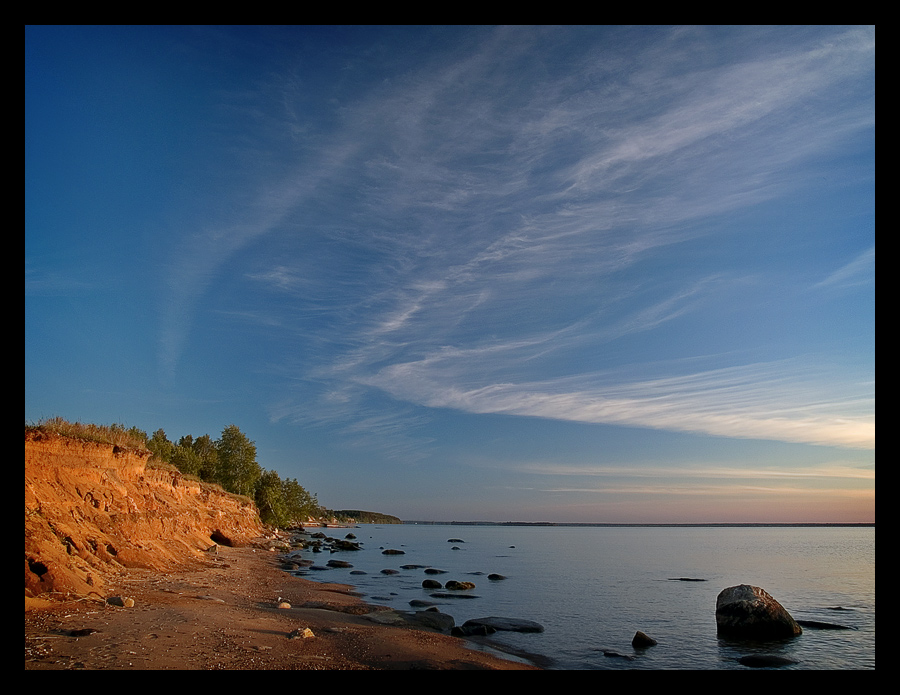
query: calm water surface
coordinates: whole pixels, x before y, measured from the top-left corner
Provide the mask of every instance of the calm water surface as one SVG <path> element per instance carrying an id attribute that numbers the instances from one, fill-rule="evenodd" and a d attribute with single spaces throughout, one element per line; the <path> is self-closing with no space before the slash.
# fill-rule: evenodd
<path id="1" fill-rule="evenodd" d="M 363 545 L 362 552 L 300 553 L 323 567 L 329 558 L 351 561 L 353 569 L 310 570 L 304 576 L 309 579 L 352 584 L 365 594 L 366 601 L 408 611 L 412 599 L 432 600 L 459 625 L 469 619 L 490 616 L 523 618 L 541 623 L 546 630 L 538 634 L 495 633 L 489 643 L 541 656 L 552 669 L 745 669 L 736 659 L 750 653 L 778 654 L 799 662 L 788 669 L 875 669 L 875 529 L 854 527 L 613 527 L 406 525 L 362 525 L 355 529 L 327 529 L 327 534 L 341 539 L 351 530 Z M 755 644 L 733 643 L 716 638 L 715 603 L 721 589 L 743 583 L 763 587 L 798 620 L 814 620 L 850 626 L 853 630 L 804 630 L 803 635 L 788 641 Z M 443 583 L 451 579 L 475 582 L 474 599 L 435 599 L 420 585 L 427 576 L 422 569 L 402 570 L 409 563 L 448 570 L 434 578 Z M 630 645 L 637 629 L 659 641 L 657 646 L 637 652 Z M 383 547 L 404 550 L 404 555 L 382 555 Z M 507 576 L 504 581 L 488 581 L 489 572 Z M 382 575 L 381 569 L 401 570 L 398 575 Z M 604 650 L 618 652 L 622 657 L 605 656 Z M 676 581 L 672 578 L 692 578 L 706 581 Z"/>

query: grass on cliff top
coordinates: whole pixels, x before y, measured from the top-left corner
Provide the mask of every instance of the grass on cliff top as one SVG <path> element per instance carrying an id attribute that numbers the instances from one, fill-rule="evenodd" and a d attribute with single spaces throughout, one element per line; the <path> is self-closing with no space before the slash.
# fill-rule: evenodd
<path id="1" fill-rule="evenodd" d="M 127 429 L 123 424 L 101 425 L 76 422 L 72 423 L 60 417 L 53 417 L 34 424 L 25 424 L 26 434 L 31 431 L 36 431 L 55 434 L 67 437 L 145 451 L 148 450 L 146 433 L 134 427 Z"/>
<path id="2" fill-rule="evenodd" d="M 60 436 L 105 444 L 142 451 L 149 451 L 147 444 L 147 433 L 135 427 L 128 429 L 122 424 L 102 425 L 70 422 L 60 417 L 53 417 L 34 424 L 25 423 L 26 436 L 29 432 L 51 433 Z M 195 481 L 201 485 L 238 500 L 241 505 L 255 505 L 254 500 L 246 495 L 235 494 L 224 489 L 219 483 L 203 480 L 197 475 L 180 473 L 177 467 L 172 464 L 151 456 L 147 462 L 147 468 L 165 470 L 180 474 L 185 478 Z"/>

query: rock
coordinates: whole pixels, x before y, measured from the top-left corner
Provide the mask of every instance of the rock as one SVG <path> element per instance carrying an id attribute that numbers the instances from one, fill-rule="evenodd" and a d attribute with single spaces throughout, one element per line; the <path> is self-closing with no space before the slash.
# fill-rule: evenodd
<path id="1" fill-rule="evenodd" d="M 447 540 L 447 542 L 458 543 L 464 543 L 465 541 L 461 539 L 457 538 L 452 538 Z"/>
<path id="2" fill-rule="evenodd" d="M 427 574 L 443 574 L 447 572 L 446 570 L 442 570 L 434 568 L 427 568 L 423 571 Z"/>
<path id="3" fill-rule="evenodd" d="M 285 601 L 280 601 L 277 605 L 278 610 L 279 609 L 289 609 L 291 608 L 291 604 L 289 602 Z"/>
<path id="4" fill-rule="evenodd" d="M 328 566 L 338 568 L 352 568 L 353 566 L 352 564 L 346 561 L 336 560 L 328 560 L 326 564 Z"/>
<path id="5" fill-rule="evenodd" d="M 443 588 L 441 583 L 435 580 L 427 579 L 422 581 L 422 587 L 426 589 L 438 589 Z"/>
<path id="6" fill-rule="evenodd" d="M 66 630 L 66 634 L 73 637 L 82 637 L 91 635 L 98 632 L 98 630 L 91 628 L 81 628 L 67 631 Z"/>
<path id="7" fill-rule="evenodd" d="M 453 627 L 450 635 L 460 637 L 479 636 L 488 636 L 497 632 L 494 628 L 487 625 L 478 625 L 464 626 L 466 625 Z"/>
<path id="8" fill-rule="evenodd" d="M 634 636 L 632 642 L 632 646 L 635 648 L 645 648 L 657 645 L 658 642 L 641 631 L 637 631 Z"/>
<path id="9" fill-rule="evenodd" d="M 474 589 L 476 585 L 472 582 L 450 580 L 446 583 L 444 588 L 450 590 L 469 590 Z"/>
<path id="10" fill-rule="evenodd" d="M 717 597 L 716 610 L 717 635 L 733 639 L 775 639 L 791 637 L 802 634 L 802 628 L 776 600 L 761 588 L 748 585 L 739 585 L 724 589 Z"/>
<path id="11" fill-rule="evenodd" d="M 316 637 L 311 629 L 307 627 L 308 628 L 299 628 L 294 630 L 286 636 L 290 639 L 306 639 Z"/>
<path id="12" fill-rule="evenodd" d="M 634 661 L 634 657 L 629 655 L 625 655 L 612 650 L 603 649 L 602 651 L 605 657 L 616 658 L 621 658 L 628 661 Z"/>
<path id="13" fill-rule="evenodd" d="M 802 627 L 806 627 L 814 629 L 835 630 L 856 630 L 859 628 L 848 626 L 818 621 L 804 620 L 797 620 L 797 623 Z"/>
<path id="14" fill-rule="evenodd" d="M 382 554 L 389 555 L 401 555 L 405 554 L 405 551 L 394 549 L 386 549 L 382 551 Z"/>
<path id="15" fill-rule="evenodd" d="M 346 535 L 345 538 L 351 540 L 356 539 L 356 535 L 351 532 Z"/>
<path id="16" fill-rule="evenodd" d="M 382 569 L 380 572 L 385 575 L 394 575 L 399 574 L 399 571 L 394 569 Z"/>
<path id="17" fill-rule="evenodd" d="M 442 631 L 448 632 L 455 627 L 455 621 L 452 616 L 432 610 L 415 612 L 407 616 L 407 621 L 411 624 L 420 627 L 425 627 Z"/>
<path id="18" fill-rule="evenodd" d="M 669 581 L 696 582 L 704 582 L 709 580 L 700 578 L 682 577 L 678 577 L 676 578 L 668 578 Z"/>
<path id="19" fill-rule="evenodd" d="M 470 599 L 479 598 L 479 596 L 472 594 L 458 593 L 454 593 L 439 592 L 430 594 L 431 597 L 436 598 L 453 598 Z"/>
<path id="20" fill-rule="evenodd" d="M 133 599 L 125 597 L 117 596 L 107 598 L 107 603 L 110 605 L 129 608 L 134 607 L 135 603 Z"/>
<path id="21" fill-rule="evenodd" d="M 740 657 L 737 661 L 743 665 L 753 667 L 774 667 L 788 665 L 798 663 L 797 661 L 788 658 L 775 655 L 757 654 Z"/>
<path id="22" fill-rule="evenodd" d="M 357 551 L 362 549 L 359 543 L 348 540 L 336 540 L 333 544 L 333 550 L 353 551 Z"/>
<path id="23" fill-rule="evenodd" d="M 544 631 L 544 627 L 539 623 L 532 621 L 523 619 L 491 616 L 482 618 L 468 620 L 462 625 L 471 627 L 485 625 L 493 628 L 498 631 L 510 631 L 526 633 L 536 633 Z"/>
<path id="24" fill-rule="evenodd" d="M 507 577 L 503 575 L 495 573 L 490 573 L 487 578 L 492 581 L 496 581 L 505 580 Z"/>
<path id="25" fill-rule="evenodd" d="M 427 601 L 420 599 L 414 599 L 409 601 L 409 605 L 413 607 L 417 607 L 428 608 L 435 607 L 435 604 L 433 602 Z"/>

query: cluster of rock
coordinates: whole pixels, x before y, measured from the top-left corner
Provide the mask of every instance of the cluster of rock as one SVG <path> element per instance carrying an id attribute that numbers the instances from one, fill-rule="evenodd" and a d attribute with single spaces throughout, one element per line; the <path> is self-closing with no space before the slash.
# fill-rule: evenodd
<path id="1" fill-rule="evenodd" d="M 764 590 L 755 586 L 744 584 L 723 589 L 717 597 L 715 614 L 718 634 L 721 638 L 740 642 L 748 640 L 779 640 L 803 634 L 802 624 L 820 629 L 850 629 L 845 626 L 809 621 L 796 621 L 783 606 Z M 381 623 L 408 624 L 417 627 L 437 630 L 461 637 L 488 636 L 498 631 L 541 632 L 545 629 L 537 622 L 516 618 L 493 616 L 469 620 L 458 626 L 452 616 L 442 613 L 436 604 L 423 599 L 410 600 L 411 611 L 379 610 L 370 614 L 369 618 Z M 421 569 L 430 576 L 422 581 L 422 589 L 431 590 L 430 598 L 441 599 L 478 598 L 472 591 L 477 588 L 473 581 L 450 580 L 443 583 L 432 577 L 447 573 L 442 569 L 420 565 L 402 565 L 403 570 Z M 638 629 L 631 640 L 632 654 L 623 654 L 611 649 L 598 650 L 608 657 L 632 660 L 639 657 L 643 651 L 658 644 L 657 640 Z M 740 663 L 753 667 L 776 667 L 796 662 L 781 656 L 756 653 L 739 658 Z M 345 540 L 329 539 L 322 534 L 313 534 L 319 536 L 320 547 L 329 546 L 332 552 L 337 549 L 360 549 L 358 543 L 351 548 L 344 547 Z M 353 564 L 340 560 L 329 560 L 325 568 L 351 568 Z M 670 581 L 701 582 L 708 580 L 692 577 L 673 577 Z M 382 553 L 386 555 L 402 555 L 405 551 L 382 547 Z M 502 574 L 487 574 L 488 581 L 496 581 L 507 579 Z M 396 574 L 398 570 L 386 569 L 383 574 Z M 463 539 L 453 538 L 447 542 L 463 543 Z"/>

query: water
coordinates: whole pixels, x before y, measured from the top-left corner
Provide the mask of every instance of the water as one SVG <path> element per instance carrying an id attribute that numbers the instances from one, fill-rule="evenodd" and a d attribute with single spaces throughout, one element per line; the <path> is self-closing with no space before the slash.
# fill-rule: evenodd
<path id="1" fill-rule="evenodd" d="M 546 629 L 541 633 L 498 632 L 486 641 L 499 647 L 543 656 L 542 665 L 555 669 L 745 669 L 736 659 L 751 653 L 776 654 L 798 662 L 787 669 L 875 669 L 875 529 L 871 527 L 575 527 L 570 526 L 406 525 L 361 525 L 355 529 L 330 529 L 326 533 L 340 539 L 351 530 L 365 550 L 333 553 L 299 553 L 322 567 L 330 558 L 350 561 L 354 568 L 305 572 L 305 578 L 356 585 L 368 602 L 408 611 L 413 598 L 433 601 L 459 625 L 469 619 L 490 616 L 516 617 L 539 622 Z M 850 626 L 856 630 L 805 630 L 800 637 L 784 641 L 753 644 L 727 642 L 716 637 L 715 602 L 720 590 L 738 584 L 759 585 L 779 601 L 797 620 L 813 620 Z M 434 599 L 420 584 L 425 579 L 474 581 L 476 599 Z M 637 629 L 658 640 L 658 646 L 635 651 L 630 644 Z M 445 569 L 448 573 L 431 577 L 421 569 L 401 570 L 408 563 Z M 382 555 L 381 548 L 403 549 L 404 555 Z M 503 581 L 488 581 L 489 572 L 507 576 Z M 400 570 L 397 575 L 381 575 L 382 568 Z M 603 650 L 616 652 L 626 658 L 606 656 Z M 672 581 L 676 578 L 703 579 L 707 581 Z"/>

